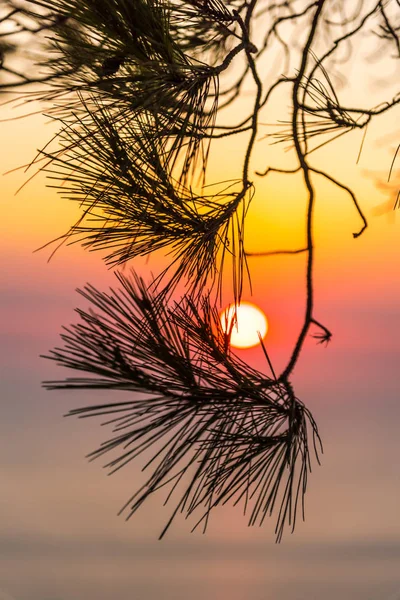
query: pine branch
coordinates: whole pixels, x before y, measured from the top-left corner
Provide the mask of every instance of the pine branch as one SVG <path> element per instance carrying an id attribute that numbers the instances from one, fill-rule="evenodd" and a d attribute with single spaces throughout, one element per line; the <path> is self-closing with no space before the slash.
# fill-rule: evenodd
<path id="1" fill-rule="evenodd" d="M 43 169 L 63 197 L 79 202 L 84 214 L 62 239 L 70 243 L 78 242 L 89 249 L 106 252 L 105 260 L 112 267 L 125 263 L 137 256 L 144 256 L 161 249 L 168 250 L 172 257 L 167 272 L 170 277 L 166 282 L 168 292 L 184 277 L 193 291 L 199 291 L 207 282 L 221 276 L 227 255 L 231 256 L 233 272 L 238 282 L 242 280 L 242 271 L 245 260 L 243 249 L 243 216 L 239 218 L 240 206 L 246 207 L 247 189 L 242 187 L 241 182 L 219 185 L 220 191 L 200 196 L 172 179 L 168 167 L 168 154 L 158 136 L 156 124 L 149 119 L 134 119 L 128 115 L 116 124 L 108 109 L 97 104 L 88 123 L 78 118 L 78 125 L 65 123 L 59 138 L 63 149 L 53 154 L 41 152 L 49 160 Z"/>
<path id="2" fill-rule="evenodd" d="M 229 351 L 229 340 L 222 330 L 218 314 L 208 297 L 202 297 L 198 306 L 189 295 L 171 309 L 152 295 L 143 280 L 134 274 L 130 278 L 118 273 L 120 288 L 103 293 L 88 285 L 79 293 L 92 304 L 90 311 L 78 310 L 80 321 L 62 333 L 63 346 L 52 351 L 47 357 L 62 366 L 89 374 L 45 383 L 47 389 L 100 389 L 129 391 L 130 400 L 111 402 L 72 410 L 69 414 L 81 417 L 106 417 L 107 424 L 112 426 L 114 435 L 89 456 L 95 458 L 112 455 L 106 465 L 112 473 L 125 466 L 148 448 L 158 448 L 155 455 L 145 469 L 151 471 L 145 485 L 135 493 L 125 507 L 129 518 L 150 495 L 164 486 L 177 496 L 176 507 L 188 515 L 201 511 L 200 523 L 206 525 L 209 514 L 215 506 L 232 501 L 236 504 L 244 500 L 250 525 L 261 524 L 268 514 L 275 513 L 277 540 L 281 539 L 286 524 L 294 528 L 298 510 L 302 507 L 310 464 L 307 427 L 311 427 L 314 446 L 319 440 L 317 428 L 309 412 L 295 396 L 289 382 L 279 383 L 252 368 Z M 173 488 L 187 485 L 183 492 Z"/>
<path id="3" fill-rule="evenodd" d="M 79 373 L 73 377 L 45 384 L 48 389 L 105 389 L 130 393 L 129 400 L 79 408 L 69 413 L 81 417 L 102 416 L 113 429 L 112 437 L 91 454 L 92 458 L 112 455 L 107 464 L 112 473 L 150 449 L 154 455 L 145 466 L 149 474 L 146 484 L 135 493 L 124 508 L 129 518 L 153 492 L 165 487 L 176 506 L 162 536 L 179 511 L 196 517 L 195 526 L 206 526 L 213 508 L 228 502 L 243 504 L 252 526 L 274 513 L 278 541 L 287 525 L 294 527 L 298 511 L 302 511 L 310 463 L 309 436 L 318 459 L 319 434 L 311 413 L 297 398 L 289 381 L 310 331 L 319 344 L 328 344 L 333 333 L 315 319 L 314 274 L 315 240 L 313 218 L 320 176 L 347 193 L 362 223 L 353 234 L 356 239 L 368 228 L 364 212 L 354 192 L 328 171 L 313 167 L 311 154 L 348 133 L 363 128 L 362 148 L 369 123 L 399 106 L 398 91 L 373 108 L 345 105 L 338 90 L 339 50 L 347 46 L 347 62 L 359 35 L 370 34 L 399 59 L 398 0 L 377 1 L 366 9 L 361 1 L 350 13 L 343 3 L 292 0 L 270 3 L 253 0 L 26 0 L 23 8 L 12 0 L 2 1 L 7 10 L 0 17 L 0 92 L 15 93 L 19 88 L 26 103 L 38 99 L 60 127 L 55 146 L 47 144 L 29 166 L 47 173 L 51 184 L 64 198 L 80 203 L 82 217 L 57 241 L 101 251 L 111 268 L 160 250 L 169 255 L 169 266 L 147 287 L 142 279 L 117 274 L 121 287 L 105 294 L 88 285 L 80 292 L 93 308 L 79 311 L 80 321 L 62 333 L 63 344 L 46 357 Z M 260 339 L 272 378 L 244 363 L 230 351 L 229 334 L 222 331 L 216 306 L 220 299 L 226 262 L 232 267 L 232 295 L 236 305 L 241 301 L 248 257 L 301 254 L 306 262 L 304 319 L 283 372 L 276 378 L 268 353 Z M 283 247 L 269 252 L 246 253 L 244 247 L 245 218 L 256 188 L 252 179 L 252 161 L 261 125 L 262 110 L 268 110 L 276 90 L 291 88 L 288 118 L 278 124 L 279 129 L 263 137 L 273 144 L 285 143 L 297 161 L 294 169 L 267 165 L 257 176 L 301 174 L 308 198 L 305 222 L 306 245 L 293 249 Z M 205 185 L 211 143 L 217 138 L 245 134 L 241 172 L 234 181 Z M 251 85 L 255 93 L 251 110 L 232 125 L 215 121 L 220 111 L 242 97 Z M 33 49 L 27 69 L 15 65 L 20 34 Z M 185 285 L 186 295 L 172 307 L 168 303 L 179 282 Z M 42 84 L 31 93 L 26 86 Z"/>

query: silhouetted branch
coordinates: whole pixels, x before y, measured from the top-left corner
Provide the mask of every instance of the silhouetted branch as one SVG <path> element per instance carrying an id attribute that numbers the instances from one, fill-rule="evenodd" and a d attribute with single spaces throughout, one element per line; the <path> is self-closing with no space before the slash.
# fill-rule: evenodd
<path id="1" fill-rule="evenodd" d="M 318 340 L 319 345 L 320 344 L 324 344 L 326 345 L 331 341 L 332 335 L 331 331 L 322 324 L 313 318 L 312 317 L 311 322 L 314 324 L 321 330 L 320 333 L 313 334 L 313 337 Z"/>
<path id="2" fill-rule="evenodd" d="M 103 293 L 88 285 L 79 293 L 92 304 L 90 311 L 78 310 L 80 321 L 62 333 L 63 346 L 52 351 L 47 357 L 67 368 L 85 372 L 90 376 L 68 377 L 65 381 L 45 382 L 47 389 L 100 389 L 129 391 L 132 397 L 127 401 L 111 401 L 70 411 L 70 415 L 81 417 L 105 417 L 105 423 L 112 427 L 114 435 L 89 455 L 92 459 L 112 455 L 105 466 L 113 473 L 154 445 L 158 452 L 145 468 L 151 472 L 146 482 L 127 502 L 125 509 L 130 517 L 152 493 L 165 487 L 173 497 L 178 496 L 173 516 L 182 511 L 190 515 L 199 511 L 203 515 L 196 523 L 206 525 L 210 511 L 219 504 L 244 502 L 250 525 L 260 523 L 273 511 L 277 517 L 276 534 L 279 541 L 286 523 L 294 529 L 297 512 L 304 512 L 303 502 L 310 464 L 307 428 L 311 427 L 313 445 L 320 444 L 317 428 L 309 412 L 295 396 L 289 382 L 279 383 L 252 368 L 229 351 L 229 341 L 221 327 L 218 313 L 206 296 L 195 303 L 187 296 L 172 308 L 167 307 L 149 292 L 148 286 L 134 274 L 129 278 L 118 273 L 120 288 Z M 161 534 L 165 533 L 171 523 L 172 517 Z"/>
<path id="3" fill-rule="evenodd" d="M 280 379 L 284 381 L 288 379 L 297 362 L 313 316 L 313 306 L 314 302 L 313 289 L 313 260 L 314 256 L 313 235 L 313 214 L 315 195 L 310 176 L 310 168 L 303 150 L 299 133 L 299 126 L 300 108 L 299 97 L 303 78 L 305 74 L 310 50 L 325 1 L 320 0 L 317 5 L 312 21 L 309 34 L 305 43 L 298 75 L 293 85 L 293 93 L 292 97 L 293 107 L 292 128 L 293 140 L 297 156 L 304 178 L 304 182 L 308 192 L 307 221 L 306 226 L 307 248 L 306 299 L 306 306 L 304 322 L 296 342 L 288 364 L 282 372 Z"/>
<path id="4" fill-rule="evenodd" d="M 362 224 L 352 236 L 359 237 L 368 227 L 362 204 L 352 189 L 330 173 L 330 166 L 315 168 L 313 158 L 318 150 L 353 131 L 364 130 L 359 155 L 370 123 L 399 107 L 400 93 L 392 90 L 378 105 L 355 105 L 342 99 L 340 83 L 347 80 L 344 65 L 355 58 L 352 50 L 362 34 L 378 40 L 391 59 L 400 59 L 398 0 L 370 4 L 300 0 L 268 2 L 261 0 L 35 0 L 0 0 L 0 92 L 41 103 L 45 113 L 59 125 L 58 135 L 40 150 L 27 168 L 47 173 L 52 188 L 81 207 L 80 217 L 57 242 L 56 251 L 61 245 L 76 243 L 102 253 L 106 263 L 113 268 L 162 249 L 170 262 L 148 287 L 135 275 L 130 279 L 118 273 L 121 289 L 103 293 L 89 285 L 80 293 L 93 305 L 90 311 L 79 310 L 80 322 L 64 330 L 63 345 L 47 357 L 83 375 L 44 384 L 50 389 L 104 389 L 130 392 L 128 400 L 72 410 L 76 416 L 106 416 L 115 434 L 90 456 L 115 453 L 107 464 L 111 471 L 121 468 L 149 448 L 154 450 L 146 483 L 124 507 L 130 517 L 152 493 L 164 487 L 178 499 L 164 534 L 177 512 L 200 515 L 196 524 L 206 526 L 213 507 L 229 502 L 243 502 L 252 526 L 274 511 L 279 541 L 287 523 L 293 528 L 305 494 L 310 463 L 307 428 L 311 431 L 315 451 L 319 440 L 316 424 L 307 408 L 297 399 L 290 381 L 309 333 L 323 345 L 331 340 L 332 332 L 314 318 L 314 212 L 320 176 L 348 194 Z M 305 314 L 285 367 L 276 375 L 264 341 L 262 347 L 271 379 L 231 354 L 229 333 L 222 331 L 218 311 L 227 263 L 231 269 L 231 295 L 236 306 L 240 303 L 246 279 L 251 282 L 247 258 L 305 254 Z M 304 246 L 261 252 L 245 252 L 245 220 L 257 186 L 253 179 L 253 158 L 257 142 L 284 144 L 295 165 L 267 164 L 256 176 L 300 174 L 307 196 Z M 210 151 L 217 139 L 243 135 L 241 170 L 233 181 L 208 182 Z M 217 121 L 221 111 L 252 93 L 251 109 L 240 109 L 236 124 Z M 270 127 L 262 117 L 271 108 L 279 104 L 290 111 L 260 138 L 260 127 Z M 180 303 L 170 304 L 180 283 L 186 292 Z M 400 145 L 389 169 L 390 180 Z"/>
<path id="5" fill-rule="evenodd" d="M 245 252 L 246 256 L 251 257 L 263 257 L 267 256 L 284 255 L 295 255 L 303 253 L 308 252 L 308 248 L 300 248 L 302 249 L 286 250 L 269 251 L 265 252 Z"/>

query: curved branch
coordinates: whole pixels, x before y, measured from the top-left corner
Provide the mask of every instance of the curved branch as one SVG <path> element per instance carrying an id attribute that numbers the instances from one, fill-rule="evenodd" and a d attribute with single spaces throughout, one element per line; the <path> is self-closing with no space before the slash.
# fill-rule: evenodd
<path id="1" fill-rule="evenodd" d="M 363 222 L 362 228 L 357 232 L 353 232 L 353 237 L 357 238 L 362 235 L 362 234 L 368 226 L 368 223 L 364 214 L 361 208 L 353 191 L 347 186 L 343 184 L 333 177 L 325 172 L 317 169 L 313 167 L 309 167 L 311 171 L 324 177 L 333 183 L 338 187 L 344 190 L 349 194 L 356 209 L 360 217 Z"/>
<path id="2" fill-rule="evenodd" d="M 300 111 L 299 96 L 302 80 L 306 70 L 310 49 L 316 33 L 318 21 L 320 19 L 325 0 L 319 0 L 318 5 L 313 18 L 309 34 L 303 52 L 300 68 L 293 87 L 293 93 L 292 97 L 293 107 L 292 125 L 293 137 L 296 152 L 300 166 L 303 172 L 304 181 L 309 195 L 308 202 L 306 232 L 308 254 L 306 276 L 306 307 L 304 321 L 303 325 L 296 342 L 293 352 L 287 365 L 281 374 L 279 380 L 283 381 L 287 381 L 297 362 L 312 319 L 313 303 L 313 259 L 314 255 L 313 250 L 313 213 L 315 194 L 310 177 L 310 168 L 303 152 L 299 137 L 298 126 L 298 119 Z"/>

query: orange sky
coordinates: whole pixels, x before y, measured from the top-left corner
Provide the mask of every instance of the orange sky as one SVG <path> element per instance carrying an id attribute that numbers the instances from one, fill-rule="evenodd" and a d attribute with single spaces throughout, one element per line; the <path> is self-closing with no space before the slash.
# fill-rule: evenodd
<path id="1" fill-rule="evenodd" d="M 325 166 L 355 188 L 371 224 L 361 239 L 353 240 L 352 233 L 360 224 L 347 196 L 318 181 L 315 234 L 316 242 L 315 288 L 317 317 L 334 332 L 332 344 L 327 350 L 309 339 L 295 374 L 296 392 L 315 413 L 326 445 L 322 468 L 314 468 L 307 500 L 307 522 L 277 550 L 271 536 L 271 522 L 263 530 L 249 531 L 239 511 L 221 510 L 207 537 L 189 536 L 189 525 L 182 520 L 162 546 L 155 539 L 166 513 L 157 497 L 128 525 L 114 516 L 141 475 L 137 466 L 110 481 L 97 465 L 88 465 L 83 458 L 105 435 L 94 423 L 60 418 L 70 408 L 99 398 L 94 395 L 43 392 L 40 380 L 64 377 L 62 370 L 37 357 L 58 343 L 60 327 L 74 319 L 73 310 L 80 302 L 74 290 L 88 281 L 102 288 L 114 279 L 97 254 L 64 246 L 48 264 L 49 250 L 33 253 L 35 249 L 64 232 L 77 216 L 77 208 L 59 199 L 40 175 L 15 196 L 26 175 L 19 171 L 1 178 L 2 206 L 0 225 L 1 284 L 2 384 L 5 401 L 1 422 L 1 476 L 7 484 L 2 497 L 0 586 L 16 600 L 104 600 L 125 598 L 133 589 L 138 600 L 152 600 L 162 595 L 165 600 L 185 600 L 192 593 L 194 600 L 297 600 L 323 598 L 387 600 L 397 588 L 400 551 L 399 489 L 398 382 L 400 276 L 398 266 L 399 219 L 373 215 L 373 209 L 389 198 L 374 185 L 373 172 L 386 177 L 397 141 L 384 148 L 376 144 L 385 131 L 379 126 L 376 134 L 371 130 L 359 165 L 355 164 L 361 137 L 356 133 L 314 156 L 319 167 Z M 304 257 L 257 258 L 250 259 L 254 296 L 243 297 L 260 305 L 268 316 L 270 329 L 266 341 L 277 366 L 284 365 L 304 311 Z M 255 251 L 291 248 L 303 242 L 303 190 L 299 177 L 256 179 L 257 191 L 247 222 L 246 248 Z M 53 128 L 38 117 L 1 124 L 0 162 L 2 173 L 28 162 L 52 134 Z M 221 143 L 210 161 L 210 180 L 236 177 L 241 159 L 240 145 L 228 140 Z M 257 145 L 252 169 L 262 169 L 269 160 L 283 161 L 286 154 L 262 140 Z M 141 272 L 158 271 L 158 257 L 136 261 Z M 259 348 L 242 353 L 253 365 L 266 368 Z"/>
<path id="2" fill-rule="evenodd" d="M 379 134 L 369 131 L 360 162 L 356 164 L 360 141 L 360 132 L 352 133 L 310 157 L 317 168 L 326 168 L 336 177 L 354 189 L 370 224 L 363 236 L 355 240 L 351 234 L 360 227 L 360 221 L 348 195 L 320 177 L 315 175 L 314 182 L 317 191 L 314 230 L 316 250 L 315 273 L 316 313 L 323 320 L 324 310 L 361 293 L 364 302 L 378 302 L 400 294 L 400 279 L 396 267 L 396 249 L 399 232 L 399 220 L 393 210 L 376 217 L 375 209 L 390 199 L 386 189 L 379 191 L 372 173 L 386 174 L 390 165 L 390 151 L 395 146 L 379 147 L 376 140 L 382 138 L 384 131 L 378 128 Z M 38 291 L 68 284 L 71 291 L 88 280 L 100 286 L 112 280 L 112 273 L 103 265 L 100 254 L 85 252 L 77 246 L 62 247 L 47 264 L 54 245 L 32 254 L 34 250 L 65 232 L 79 217 L 79 209 L 75 204 L 61 199 L 55 190 L 48 187 L 44 174 L 38 174 L 15 195 L 16 190 L 36 171 L 34 167 L 27 172 L 17 170 L 2 177 L 3 211 L 0 225 L 1 247 L 7 281 L 34 294 Z M 259 304 L 268 316 L 270 327 L 267 341 L 271 350 L 286 357 L 299 329 L 304 309 L 305 255 L 248 258 L 254 296 L 246 283 L 243 299 Z M 256 193 L 246 219 L 245 246 L 249 252 L 257 252 L 299 248 L 304 246 L 306 196 L 301 175 L 287 176 L 272 174 L 265 178 L 254 175 Z M 38 149 L 44 146 L 55 132 L 54 124 L 38 115 L 1 123 L 3 138 L 0 161 L 3 173 L 30 162 Z M 248 134 L 241 134 L 233 144 L 231 138 L 219 141 L 211 151 L 208 182 L 231 179 L 240 173 L 244 146 Z M 252 171 L 264 169 L 266 164 L 281 166 L 292 160 L 283 147 L 270 146 L 261 134 L 255 148 Z M 146 273 L 157 273 L 165 262 L 159 254 L 138 260 L 132 265 Z M 4 119 L 27 112 L 25 107 L 17 108 L 12 104 L 3 108 Z M 228 263 L 225 275 L 225 303 L 231 302 L 230 268 Z M 237 120 L 237 107 L 224 116 L 225 120 Z M 30 111 L 38 110 L 37 105 L 32 105 Z"/>

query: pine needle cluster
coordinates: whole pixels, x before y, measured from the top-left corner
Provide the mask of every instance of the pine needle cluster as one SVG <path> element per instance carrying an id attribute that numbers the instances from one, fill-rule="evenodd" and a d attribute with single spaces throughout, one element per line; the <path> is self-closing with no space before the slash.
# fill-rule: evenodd
<path id="1" fill-rule="evenodd" d="M 138 256 L 144 256 L 162 248 L 174 256 L 167 271 L 170 277 L 164 278 L 166 291 L 172 291 L 175 284 L 184 278 L 189 288 L 196 292 L 204 287 L 208 279 L 218 279 L 227 253 L 236 258 L 237 252 L 230 249 L 232 245 L 240 245 L 242 237 L 242 225 L 238 217 L 241 205 L 246 206 L 250 198 L 250 189 L 244 191 L 240 181 L 218 185 L 221 191 L 200 195 L 176 181 L 164 166 L 162 141 L 157 145 L 152 125 L 127 115 L 116 126 L 107 108 L 97 105 L 96 111 L 90 113 L 88 124 L 80 118 L 78 126 L 65 124 L 58 138 L 62 148 L 56 155 L 49 155 L 49 164 L 44 170 L 48 172 L 51 186 L 56 187 L 65 198 L 79 202 L 82 209 L 82 217 L 63 238 L 71 243 L 78 242 L 92 250 L 104 250 L 106 263 L 113 267 L 123 264 Z M 232 262 L 235 279 L 241 280 L 241 259 Z"/>
<path id="2" fill-rule="evenodd" d="M 114 435 L 91 454 L 91 459 L 113 454 L 106 466 L 114 473 L 148 449 L 155 446 L 154 456 L 145 467 L 152 470 L 147 482 L 134 494 L 125 507 L 129 518 L 148 497 L 161 488 L 168 488 L 168 497 L 181 494 L 171 519 L 163 531 L 163 536 L 177 511 L 200 514 L 197 524 L 206 524 L 211 509 L 226 502 L 243 503 L 245 512 L 250 512 L 249 525 L 259 524 L 279 505 L 276 532 L 279 541 L 288 522 L 294 529 L 298 505 L 302 506 L 310 464 L 307 427 L 311 426 L 313 445 L 320 442 L 316 426 L 309 412 L 296 397 L 289 382 L 279 382 L 254 369 L 230 352 L 228 334 L 222 330 L 218 312 L 208 297 L 201 297 L 196 303 L 189 295 L 171 308 L 152 294 L 145 282 L 134 274 L 130 278 L 118 273 L 120 288 L 104 293 L 89 285 L 79 292 L 91 305 L 92 311 L 78 310 L 80 321 L 62 333 L 63 346 L 53 350 L 48 357 L 62 366 L 90 374 L 44 383 L 48 389 L 102 389 L 130 391 L 131 400 L 106 403 L 72 410 L 71 415 L 106 418 L 105 423 L 113 428 Z"/>

